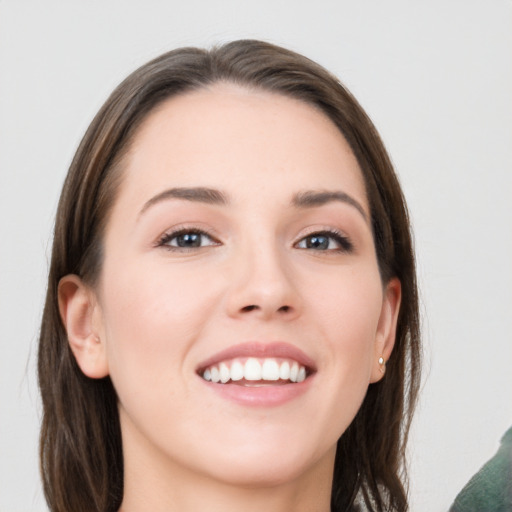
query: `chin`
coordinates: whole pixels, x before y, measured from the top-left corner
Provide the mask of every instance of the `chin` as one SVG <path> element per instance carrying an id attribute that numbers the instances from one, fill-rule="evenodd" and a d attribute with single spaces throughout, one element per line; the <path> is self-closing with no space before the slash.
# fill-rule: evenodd
<path id="1" fill-rule="evenodd" d="M 262 488 L 285 484 L 296 480 L 323 464 L 332 471 L 336 449 L 336 445 L 320 450 L 316 447 L 301 445 L 282 439 L 277 443 L 268 443 L 263 446 L 261 442 L 242 446 L 232 446 L 225 451 L 226 452 L 208 455 L 209 462 L 203 469 L 210 477 L 230 485 L 252 488 Z M 209 463 L 214 460 L 214 464 Z"/>
<path id="2" fill-rule="evenodd" d="M 285 484 L 294 481 L 309 471 L 314 464 L 308 461 L 303 461 L 299 460 L 295 457 L 284 461 L 277 455 L 275 456 L 270 458 L 262 457 L 258 460 L 251 463 L 240 461 L 234 464 L 220 465 L 215 468 L 215 472 L 211 476 L 223 482 L 227 485 L 240 487 L 253 488 L 266 488 Z"/>

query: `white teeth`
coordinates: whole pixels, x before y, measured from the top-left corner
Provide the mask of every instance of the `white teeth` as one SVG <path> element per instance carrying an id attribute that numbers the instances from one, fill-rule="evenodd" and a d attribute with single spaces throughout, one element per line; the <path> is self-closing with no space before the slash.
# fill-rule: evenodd
<path id="1" fill-rule="evenodd" d="M 203 371 L 202 376 L 204 380 L 224 384 L 230 381 L 239 381 L 243 379 L 247 381 L 276 381 L 280 380 L 298 383 L 303 382 L 307 376 L 306 368 L 295 361 L 279 361 L 273 358 L 265 358 L 261 361 L 256 358 L 248 358 L 244 364 L 238 359 L 232 361 L 222 362 L 215 366 L 208 367 Z"/>
<path id="2" fill-rule="evenodd" d="M 236 381 L 243 379 L 244 375 L 244 366 L 238 361 L 236 361 L 232 364 L 230 374 L 231 372 L 231 380 Z"/>
<path id="3" fill-rule="evenodd" d="M 262 379 L 262 367 L 258 360 L 253 358 L 249 358 L 245 363 L 244 372 L 244 376 L 246 380 L 253 381 L 257 381 Z"/>
<path id="4" fill-rule="evenodd" d="M 297 382 L 297 379 L 299 371 L 299 366 L 297 362 L 294 362 L 291 367 L 290 371 L 290 375 L 289 379 L 293 382 Z"/>
<path id="5" fill-rule="evenodd" d="M 221 383 L 225 383 L 229 381 L 230 379 L 230 371 L 228 367 L 225 363 L 221 363 L 219 367 L 220 379 Z"/>
<path id="6" fill-rule="evenodd" d="M 287 380 L 289 380 L 290 376 L 290 364 L 286 361 L 282 363 L 281 364 L 279 370 L 279 375 L 280 379 Z"/>
<path id="7" fill-rule="evenodd" d="M 266 359 L 263 364 L 262 369 L 262 380 L 275 381 L 279 380 L 279 366 L 274 359 Z"/>
<path id="8" fill-rule="evenodd" d="M 219 371 L 215 366 L 211 368 L 211 378 L 212 382 L 217 383 L 220 381 L 220 376 Z"/>

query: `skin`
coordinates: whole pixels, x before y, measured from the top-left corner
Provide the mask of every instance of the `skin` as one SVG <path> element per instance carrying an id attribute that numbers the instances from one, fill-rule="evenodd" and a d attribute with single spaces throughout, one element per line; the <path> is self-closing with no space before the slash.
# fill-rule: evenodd
<path id="1" fill-rule="evenodd" d="M 225 83 L 167 100 L 144 121 L 125 160 L 121 187 L 108 222 L 104 239 L 105 255 L 99 285 L 92 290 L 73 274 L 62 279 L 59 291 L 60 307 L 72 350 L 83 372 L 92 379 L 110 375 L 118 394 L 125 463 L 125 494 L 122 507 L 125 512 L 206 510 L 213 511 L 328 511 L 336 442 L 355 416 L 369 385 L 383 377 L 380 356 L 387 360 L 392 349 L 400 300 L 400 282 L 381 283 L 371 230 L 369 209 L 360 168 L 346 141 L 330 120 L 308 104 L 266 92 L 250 91 Z M 243 406 L 214 393 L 196 373 L 199 364 L 221 350 L 246 341 L 284 341 L 302 350 L 314 361 L 316 370 L 303 394 L 279 406 Z M 229 201 L 224 204 L 161 196 L 162 192 L 179 187 L 208 187 L 222 192 Z M 292 204 L 293 196 L 306 191 L 342 192 L 351 198 L 303 208 Z M 174 246 L 173 229 L 204 229 L 200 247 L 185 250 Z M 307 248 L 310 234 L 335 230 L 350 239 L 351 250 L 329 237 L 327 248 Z"/>

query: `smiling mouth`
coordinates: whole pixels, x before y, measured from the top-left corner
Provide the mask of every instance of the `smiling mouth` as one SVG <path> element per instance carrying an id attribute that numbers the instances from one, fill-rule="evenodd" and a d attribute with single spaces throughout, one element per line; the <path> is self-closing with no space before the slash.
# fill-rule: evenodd
<path id="1" fill-rule="evenodd" d="M 208 366 L 202 369 L 197 373 L 206 381 L 218 384 L 235 384 L 247 387 L 258 387 L 290 384 L 294 384 L 302 382 L 308 377 L 311 372 L 306 366 L 300 364 L 295 360 L 283 358 L 258 358 L 250 357 L 245 359 L 239 358 L 222 362 Z"/>

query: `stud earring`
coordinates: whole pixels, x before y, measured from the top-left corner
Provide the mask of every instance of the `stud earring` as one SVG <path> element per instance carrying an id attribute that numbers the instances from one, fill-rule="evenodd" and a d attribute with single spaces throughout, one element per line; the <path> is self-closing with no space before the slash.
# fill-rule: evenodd
<path id="1" fill-rule="evenodd" d="M 378 362 L 380 366 L 380 370 L 382 374 L 384 374 L 386 370 L 386 364 L 384 358 L 381 356 L 378 361 Z"/>

